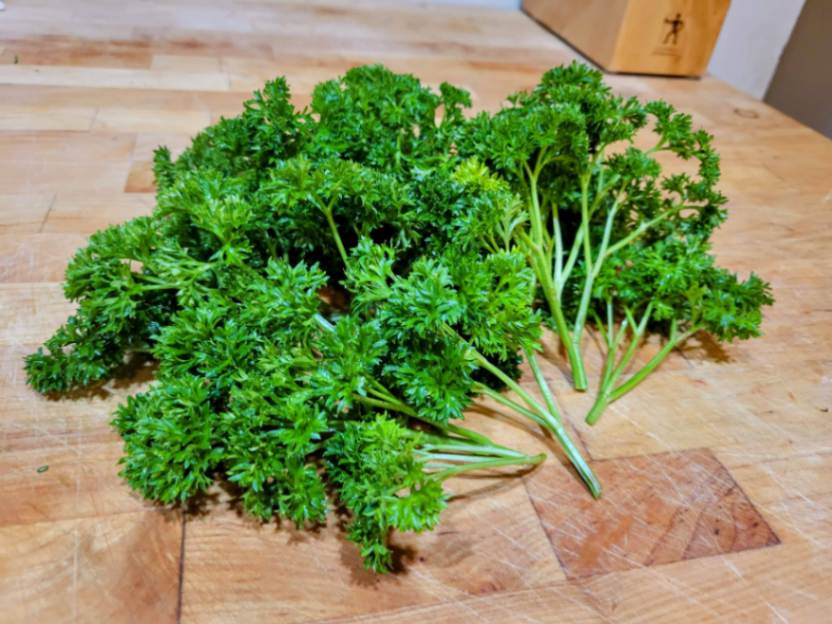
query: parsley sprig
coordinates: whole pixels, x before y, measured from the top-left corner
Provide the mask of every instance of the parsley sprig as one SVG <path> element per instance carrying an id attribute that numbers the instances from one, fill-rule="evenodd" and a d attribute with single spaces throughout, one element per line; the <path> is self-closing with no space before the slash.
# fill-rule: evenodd
<path id="1" fill-rule="evenodd" d="M 522 214 L 511 234 L 534 271 L 553 326 L 565 348 L 576 390 L 585 391 L 589 385 L 582 353 L 582 340 L 588 323 L 596 322 L 607 353 L 596 401 L 586 421 L 595 423 L 606 405 L 638 385 L 675 348 L 700 331 L 707 331 L 720 340 L 758 336 L 762 306 L 773 303 L 768 285 L 753 274 L 745 281 L 714 266 L 707 239 L 725 218 L 725 197 L 715 188 L 720 176 L 719 159 L 708 132 L 693 129 L 691 117 L 662 101 L 643 102 L 614 95 L 599 72 L 575 63 L 547 71 L 533 91 L 512 94 L 509 106 L 492 115 L 483 112 L 471 121 L 459 153 L 478 160 L 507 180 L 522 199 Z M 666 343 L 651 361 L 622 384 L 618 383 L 649 330 L 665 335 Z M 682 163 L 693 163 L 694 172 L 665 172 L 656 157 L 664 154 Z M 637 148 L 636 139 L 649 132 L 654 137 L 651 148 Z"/>

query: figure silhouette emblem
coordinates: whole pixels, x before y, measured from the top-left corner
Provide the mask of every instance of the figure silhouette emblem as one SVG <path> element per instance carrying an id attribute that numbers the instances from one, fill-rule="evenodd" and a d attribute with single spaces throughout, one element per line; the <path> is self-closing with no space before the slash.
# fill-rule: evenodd
<path id="1" fill-rule="evenodd" d="M 678 42 L 678 36 L 684 26 L 684 22 L 681 18 L 681 14 L 677 13 L 674 19 L 665 18 L 664 23 L 668 24 L 670 28 L 663 41 L 664 45 L 670 42 L 675 46 Z"/>

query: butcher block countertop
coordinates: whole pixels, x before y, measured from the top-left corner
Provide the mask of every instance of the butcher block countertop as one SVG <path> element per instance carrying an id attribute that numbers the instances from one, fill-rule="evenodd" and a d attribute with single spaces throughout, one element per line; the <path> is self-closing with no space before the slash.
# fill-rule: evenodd
<path id="1" fill-rule="evenodd" d="M 159 509 L 141 500 L 117 477 L 121 442 L 108 423 L 116 403 L 148 383 L 150 372 L 56 401 L 41 397 L 27 387 L 21 361 L 72 312 L 59 285 L 67 259 L 96 229 L 150 212 L 154 203 L 150 156 L 159 143 L 179 153 L 194 133 L 224 115 L 235 115 L 250 91 L 276 75 L 286 75 L 301 106 L 315 84 L 360 63 L 381 62 L 436 85 L 445 79 L 470 89 L 476 109 L 497 109 L 508 92 L 533 86 L 541 73 L 577 54 L 522 13 L 398 3 L 220 0 L 10 0 L 0 18 L 0 622 L 313 622 L 456 623 L 641 622 L 829 622 L 832 606 L 832 141 L 718 81 L 610 75 L 609 82 L 621 94 L 667 99 L 716 135 L 730 217 L 714 239 L 719 262 L 744 275 L 753 270 L 772 282 L 776 305 L 766 311 L 763 338 L 727 346 L 694 340 L 635 391 L 614 405 L 594 429 L 582 424 L 588 398 L 569 392 L 556 342 L 549 338 L 545 372 L 558 391 L 567 418 L 606 488 L 603 499 L 592 502 L 549 438 L 498 413 L 497 404 L 480 404 L 470 414 L 472 426 L 519 448 L 549 453 L 549 460 L 520 479 L 492 474 L 448 482 L 460 498 L 450 505 L 436 533 L 396 536 L 399 572 L 379 578 L 363 570 L 356 551 L 335 525 L 308 533 L 242 518 L 220 491 L 196 513 Z"/>

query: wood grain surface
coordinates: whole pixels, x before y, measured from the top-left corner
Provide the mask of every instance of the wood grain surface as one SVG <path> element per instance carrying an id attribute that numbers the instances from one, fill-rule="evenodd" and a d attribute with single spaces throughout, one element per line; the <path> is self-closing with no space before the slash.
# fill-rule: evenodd
<path id="1" fill-rule="evenodd" d="M 397 536 L 399 573 L 383 577 L 368 575 L 336 524 L 308 534 L 241 518 L 219 488 L 194 514 L 160 510 L 138 499 L 117 476 L 121 442 L 108 424 L 115 404 L 153 378 L 149 367 L 99 389 L 56 401 L 39 396 L 26 387 L 21 358 L 51 333 L 73 308 L 62 297 L 60 282 L 67 258 L 97 228 L 149 212 L 153 205 L 150 157 L 160 142 L 180 152 L 192 134 L 223 115 L 236 114 L 249 91 L 275 75 L 287 75 L 299 105 L 307 104 L 313 84 L 361 63 L 381 62 L 435 84 L 447 79 L 471 89 L 476 109 L 497 109 L 508 92 L 532 86 L 544 69 L 574 59 L 575 52 L 520 13 L 402 3 L 203 0 L 120 2 L 113 0 L 8 0 L 0 25 L 0 622 L 488 622 L 828 622 L 832 600 L 832 142 L 718 81 L 612 76 L 608 81 L 622 94 L 667 98 L 717 135 L 730 217 L 714 241 L 720 262 L 744 275 L 753 269 L 772 282 L 777 304 L 767 312 L 763 339 L 723 347 L 694 340 L 633 393 L 614 405 L 595 429 L 581 424 L 589 398 L 569 391 L 556 343 L 548 338 L 545 368 L 579 440 L 607 487 L 604 500 L 590 501 L 552 442 L 535 429 L 499 415 L 496 404 L 482 403 L 470 411 L 471 425 L 524 450 L 549 452 L 549 462 L 517 480 L 494 475 L 450 481 L 459 496 L 433 534 Z"/>

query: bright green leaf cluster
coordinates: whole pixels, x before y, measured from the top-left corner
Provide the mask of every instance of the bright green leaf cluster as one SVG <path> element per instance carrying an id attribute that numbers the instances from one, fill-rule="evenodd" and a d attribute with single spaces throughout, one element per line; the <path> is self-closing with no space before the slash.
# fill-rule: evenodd
<path id="1" fill-rule="evenodd" d="M 78 309 L 25 364 L 31 386 L 42 392 L 64 392 L 108 380 L 134 354 L 148 354 L 158 363 L 155 383 L 117 408 L 114 423 L 125 442 L 122 476 L 147 498 L 171 505 L 200 497 L 218 478 L 234 486 L 246 511 L 263 520 L 279 517 L 303 527 L 324 523 L 333 504 L 349 511 L 348 533 L 371 569 L 384 572 L 394 564 L 389 532 L 431 530 L 450 497 L 442 482 L 465 471 L 539 463 L 543 456 L 525 456 L 457 423 L 479 394 L 549 431 L 595 497 L 602 488 L 570 437 L 536 359 L 544 319 L 556 328 L 567 350 L 578 387 L 585 380 L 579 342 L 587 319 L 595 320 L 607 344 L 607 364 L 591 416 L 639 382 L 662 358 L 620 384 L 623 372 L 647 330 L 668 336 L 660 357 L 697 331 L 708 331 L 722 341 L 758 335 L 762 306 L 771 301 L 767 285 L 754 275 L 744 282 L 715 266 L 707 244 L 710 233 L 724 218 L 724 199 L 715 188 L 720 168 L 709 136 L 665 103 L 618 99 L 603 83 L 599 73 L 575 64 L 547 72 L 533 92 L 516 94 L 501 112 L 465 119 L 468 93 L 445 83 L 434 93 L 415 78 L 370 65 L 316 86 L 308 109 L 295 109 L 285 79 L 269 82 L 246 103 L 241 114 L 205 129 L 177 159 L 161 147 L 154 157 L 158 204 L 152 214 L 95 233 L 67 267 L 65 292 Z M 696 174 L 663 174 L 655 155 L 662 151 L 696 163 Z M 521 362 L 528 363 L 542 399 L 516 382 Z M 650 125 L 658 142 L 650 151 L 633 147 L 635 135 Z"/>
<path id="2" fill-rule="evenodd" d="M 246 104 L 242 114 L 205 129 L 175 162 L 164 147 L 156 153 L 157 206 L 153 214 L 96 233 L 67 268 L 65 292 L 78 306 L 76 313 L 26 363 L 30 383 L 41 392 L 62 392 L 107 380 L 131 354 L 146 353 L 158 362 L 155 384 L 118 407 L 114 423 L 125 442 L 122 474 L 132 487 L 160 503 L 185 502 L 204 493 L 218 477 L 234 485 L 247 512 L 265 520 L 278 516 L 302 526 L 323 523 L 333 498 L 353 513 L 349 537 L 360 544 L 368 566 L 382 571 L 391 565 L 390 529 L 421 531 L 434 527 L 447 498 L 441 481 L 461 471 L 541 461 L 496 444 L 484 436 L 454 424 L 483 386 L 494 392 L 503 382 L 471 356 L 476 348 L 495 359 L 488 365 L 512 383 L 521 346 L 532 344 L 539 334 L 532 275 L 519 254 L 504 248 L 485 248 L 481 241 L 492 236 L 479 214 L 495 215 L 508 200 L 505 186 L 470 190 L 456 175 L 459 161 L 452 153 L 453 138 L 465 125 L 460 109 L 468 95 L 446 84 L 436 95 L 412 77 L 396 75 L 381 67 L 365 67 L 316 87 L 310 110 L 296 111 L 282 78 L 269 83 Z"/>

